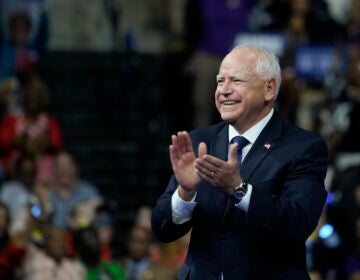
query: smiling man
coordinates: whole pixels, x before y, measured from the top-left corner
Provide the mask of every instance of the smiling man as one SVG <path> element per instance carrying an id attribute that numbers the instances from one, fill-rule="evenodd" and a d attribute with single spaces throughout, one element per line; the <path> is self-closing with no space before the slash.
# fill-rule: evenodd
<path id="1" fill-rule="evenodd" d="M 214 125 L 196 129 L 190 132 L 183 131 L 171 136 L 170 157 L 174 173 L 165 191 L 158 200 L 152 214 L 152 227 L 155 235 L 161 242 L 169 242 L 178 239 L 192 229 L 188 255 L 178 274 L 178 280 L 200 280 L 227 280 L 288 279 L 297 280 L 310 279 L 306 270 L 305 241 L 315 228 L 323 208 L 327 195 L 324 184 L 327 166 L 327 148 L 323 139 L 311 132 L 306 131 L 283 119 L 275 109 L 274 104 L 281 82 L 281 72 L 278 60 L 275 55 L 265 49 L 249 46 L 237 46 L 222 61 L 217 78 L 217 86 L 215 94 L 215 103 L 223 121 Z"/>

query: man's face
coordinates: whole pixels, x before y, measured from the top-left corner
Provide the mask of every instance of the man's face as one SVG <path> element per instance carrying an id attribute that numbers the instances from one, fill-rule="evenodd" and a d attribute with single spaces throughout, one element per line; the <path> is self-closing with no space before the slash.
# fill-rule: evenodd
<path id="1" fill-rule="evenodd" d="M 275 93 L 275 80 L 265 81 L 260 79 L 255 72 L 257 58 L 255 52 L 248 49 L 236 49 L 225 57 L 220 67 L 217 77 L 217 88 L 215 94 L 215 103 L 222 119 L 229 122 L 235 126 L 239 132 L 245 131 L 260 120 L 270 111 Z"/>

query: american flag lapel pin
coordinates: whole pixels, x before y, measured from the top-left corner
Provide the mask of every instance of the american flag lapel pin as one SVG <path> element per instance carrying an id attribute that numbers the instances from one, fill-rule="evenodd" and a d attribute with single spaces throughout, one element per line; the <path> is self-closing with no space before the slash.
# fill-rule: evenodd
<path id="1" fill-rule="evenodd" d="M 264 144 L 264 146 L 268 151 L 271 146 L 269 143 L 268 143 Z"/>

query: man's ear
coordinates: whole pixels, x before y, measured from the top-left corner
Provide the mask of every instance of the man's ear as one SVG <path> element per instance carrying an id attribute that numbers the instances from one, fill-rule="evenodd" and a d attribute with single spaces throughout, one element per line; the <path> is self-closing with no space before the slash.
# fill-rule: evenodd
<path id="1" fill-rule="evenodd" d="M 266 80 L 265 87 L 265 101 L 269 102 L 275 99 L 276 91 L 276 80 L 273 78 L 267 81 Z"/>

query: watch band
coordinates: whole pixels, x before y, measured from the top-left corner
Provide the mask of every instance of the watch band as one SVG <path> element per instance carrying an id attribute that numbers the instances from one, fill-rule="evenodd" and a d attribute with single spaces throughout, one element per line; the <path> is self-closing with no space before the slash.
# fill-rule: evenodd
<path id="1" fill-rule="evenodd" d="M 246 194 L 248 189 L 247 184 L 247 183 L 243 181 L 240 185 L 234 188 L 232 197 L 236 204 L 238 204 Z"/>

